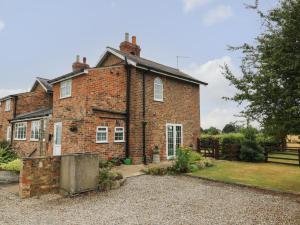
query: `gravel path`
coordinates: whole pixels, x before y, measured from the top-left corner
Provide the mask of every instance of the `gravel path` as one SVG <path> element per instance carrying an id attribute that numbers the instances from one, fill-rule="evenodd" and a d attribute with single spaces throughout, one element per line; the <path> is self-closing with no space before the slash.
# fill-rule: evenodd
<path id="1" fill-rule="evenodd" d="M 63 198 L 58 195 L 49 195 L 43 196 L 39 199 L 36 198 L 21 200 L 16 196 L 0 189 L 0 224 L 106 224 L 120 224 L 124 225 L 139 224 L 161 224 L 165 225 L 172 224 L 199 224 L 203 225 L 208 224 L 240 224 L 244 225 L 251 224 L 281 224 L 300 224 L 300 200 L 287 196 L 272 195 L 249 189 L 214 183 L 186 177 L 176 177 L 166 176 L 162 177 L 144 176 L 129 178 L 125 185 L 119 189 L 104 193 L 94 193 L 73 198 Z"/>

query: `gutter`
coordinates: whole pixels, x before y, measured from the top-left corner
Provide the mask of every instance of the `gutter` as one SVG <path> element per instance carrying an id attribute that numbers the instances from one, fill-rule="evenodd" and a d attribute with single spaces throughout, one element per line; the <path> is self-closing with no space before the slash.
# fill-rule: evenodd
<path id="1" fill-rule="evenodd" d="M 125 57 L 125 64 L 127 75 L 127 79 L 126 96 L 126 142 L 125 157 L 128 158 L 129 158 L 130 154 L 129 147 L 130 147 L 129 143 L 130 137 L 130 103 L 131 97 L 130 99 L 131 85 L 131 66 L 128 64 L 127 57 Z"/>

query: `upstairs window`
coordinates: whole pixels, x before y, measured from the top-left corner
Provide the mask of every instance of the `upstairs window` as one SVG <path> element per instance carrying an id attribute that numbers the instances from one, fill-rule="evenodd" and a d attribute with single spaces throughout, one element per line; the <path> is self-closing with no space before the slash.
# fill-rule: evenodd
<path id="1" fill-rule="evenodd" d="M 104 126 L 99 126 L 98 128 L 97 126 L 96 135 L 96 143 L 108 143 L 108 127 Z"/>
<path id="2" fill-rule="evenodd" d="M 26 136 L 27 124 L 26 122 L 21 122 L 23 123 L 16 123 L 15 126 L 15 140 L 26 140 Z"/>
<path id="3" fill-rule="evenodd" d="M 7 101 L 6 99 L 5 110 L 6 111 L 10 111 L 11 105 L 11 101 L 9 98 Z"/>
<path id="4" fill-rule="evenodd" d="M 114 141 L 117 142 L 124 142 L 124 128 L 122 127 L 115 127 L 115 134 Z"/>
<path id="5" fill-rule="evenodd" d="M 155 77 L 154 84 L 154 100 L 157 101 L 163 101 L 163 83 L 161 79 L 157 77 L 156 79 Z"/>
<path id="6" fill-rule="evenodd" d="M 32 121 L 31 124 L 31 135 L 30 140 L 33 141 L 38 141 L 40 137 L 40 125 L 41 125 L 40 121 Z"/>
<path id="7" fill-rule="evenodd" d="M 60 96 L 61 100 L 63 98 L 71 97 L 72 87 L 72 80 L 67 80 L 60 83 Z"/>

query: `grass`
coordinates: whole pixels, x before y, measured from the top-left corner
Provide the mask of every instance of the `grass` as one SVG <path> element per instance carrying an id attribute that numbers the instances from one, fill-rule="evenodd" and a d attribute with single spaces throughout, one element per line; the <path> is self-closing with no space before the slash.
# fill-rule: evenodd
<path id="1" fill-rule="evenodd" d="M 300 194 L 300 167 L 295 166 L 291 165 L 286 165 L 267 163 L 251 163 L 231 161 L 215 161 L 215 166 L 200 170 L 193 173 L 194 176 L 206 178 L 231 183 L 244 184 L 268 189 L 275 190 L 290 192 L 296 192 Z"/>

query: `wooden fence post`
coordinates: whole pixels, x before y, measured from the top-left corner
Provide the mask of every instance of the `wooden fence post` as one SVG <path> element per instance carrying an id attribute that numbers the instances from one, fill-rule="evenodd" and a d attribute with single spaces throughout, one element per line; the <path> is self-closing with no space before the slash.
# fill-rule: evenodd
<path id="1" fill-rule="evenodd" d="M 265 162 L 268 162 L 268 150 L 266 146 L 265 145 L 264 154 L 265 158 Z"/>
<path id="2" fill-rule="evenodd" d="M 298 150 L 298 155 L 299 167 L 300 165 L 300 150 Z"/>

